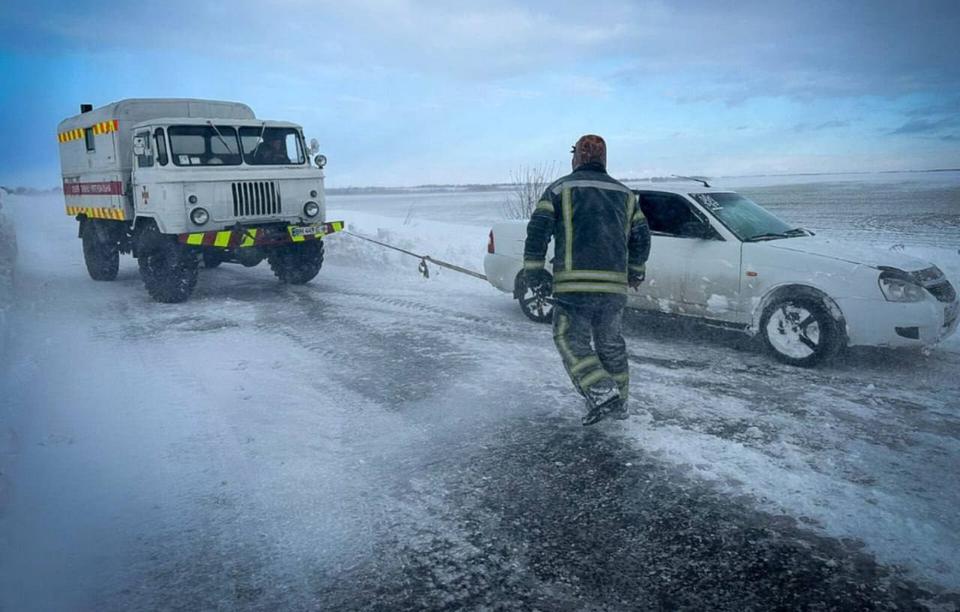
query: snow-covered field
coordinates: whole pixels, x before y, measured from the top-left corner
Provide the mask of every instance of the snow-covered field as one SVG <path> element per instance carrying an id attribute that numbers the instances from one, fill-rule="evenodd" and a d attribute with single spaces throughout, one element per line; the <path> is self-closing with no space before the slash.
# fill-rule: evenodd
<path id="1" fill-rule="evenodd" d="M 4 199 L 7 193 L 0 187 L 0 346 L 4 345 L 6 340 L 8 311 L 12 305 L 13 293 L 13 280 L 14 270 L 17 253 L 17 245 L 15 231 L 13 223 L 4 213 Z"/>
<path id="2" fill-rule="evenodd" d="M 570 445 L 576 455 L 515 468 L 522 451 L 557 436 L 581 436 L 580 409 L 553 348 L 549 327 L 530 324 L 509 297 L 476 280 L 434 267 L 429 281 L 418 276 L 415 260 L 342 235 L 329 238 L 325 270 L 307 287 L 282 287 L 264 265 L 252 270 L 230 265 L 204 272 L 190 303 L 157 305 L 144 292 L 133 259 L 124 258 L 117 282 L 99 284 L 87 278 L 74 225 L 57 196 L 6 198 L 3 208 L 21 231 L 10 332 L 0 369 L 0 609 L 231 608 L 335 608 L 347 578 L 376 591 L 374 575 L 401 576 L 412 558 L 423 561 L 441 603 L 466 605 L 458 590 L 482 580 L 464 568 L 481 563 L 484 574 L 543 578 L 532 549 L 551 534 L 518 534 L 505 527 L 509 500 L 464 510 L 488 488 L 521 499 L 535 481 L 587 460 L 600 441 L 669 467 L 680 489 L 706 486 L 734 506 L 753 508 L 866 553 L 889 570 L 933 589 L 960 593 L 960 339 L 954 337 L 928 354 L 856 350 L 842 362 L 811 371 L 781 366 L 735 335 L 639 315 L 627 326 L 636 414 L 624 424 L 605 423 Z M 792 221 L 823 233 L 916 254 L 936 262 L 960 287 L 960 173 L 888 175 L 780 185 L 743 182 L 742 191 Z M 480 271 L 490 223 L 501 218 L 501 193 L 432 194 L 330 197 L 328 217 L 346 219 L 352 230 Z M 475 533 L 495 533 L 509 543 L 502 561 L 493 562 Z M 559 580 L 543 592 L 581 593 Z M 477 471 L 493 462 L 506 473 Z M 614 494 L 627 497 L 636 491 L 623 485 Z"/>

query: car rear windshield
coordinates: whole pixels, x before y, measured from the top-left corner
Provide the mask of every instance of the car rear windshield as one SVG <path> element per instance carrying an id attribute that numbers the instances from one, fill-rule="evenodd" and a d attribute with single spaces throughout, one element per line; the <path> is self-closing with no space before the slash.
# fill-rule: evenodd
<path id="1" fill-rule="evenodd" d="M 305 161 L 304 152 L 298 130 L 291 128 L 263 127 L 242 127 L 239 132 L 243 147 L 243 155 L 245 163 L 252 165 L 302 165 Z"/>
<path id="2" fill-rule="evenodd" d="M 217 125 L 215 130 L 213 126 L 171 126 L 168 130 L 171 155 L 174 165 L 183 166 L 240 165 L 241 161 L 240 149 L 236 131 L 234 127 Z"/>
<path id="3" fill-rule="evenodd" d="M 757 236 L 773 235 L 791 231 L 791 226 L 754 202 L 739 194 L 730 192 L 723 193 L 690 193 L 691 197 L 713 215 L 741 240 L 748 240 Z"/>

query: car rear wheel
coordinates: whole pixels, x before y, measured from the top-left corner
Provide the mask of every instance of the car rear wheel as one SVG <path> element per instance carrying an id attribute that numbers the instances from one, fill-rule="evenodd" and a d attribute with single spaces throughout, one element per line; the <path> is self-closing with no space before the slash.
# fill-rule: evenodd
<path id="1" fill-rule="evenodd" d="M 840 345 L 840 330 L 837 322 L 821 302 L 809 297 L 785 297 L 770 304 L 765 310 L 761 321 L 760 332 L 766 346 L 779 361 L 804 368 L 815 365 L 836 352 Z"/>
<path id="2" fill-rule="evenodd" d="M 551 295 L 550 288 L 542 289 L 536 291 L 528 287 L 524 277 L 523 272 L 518 274 L 515 282 L 516 290 L 515 294 L 517 297 L 520 307 L 525 316 L 534 321 L 540 323 L 548 323 L 552 321 L 552 316 L 554 305 L 554 301 Z"/>

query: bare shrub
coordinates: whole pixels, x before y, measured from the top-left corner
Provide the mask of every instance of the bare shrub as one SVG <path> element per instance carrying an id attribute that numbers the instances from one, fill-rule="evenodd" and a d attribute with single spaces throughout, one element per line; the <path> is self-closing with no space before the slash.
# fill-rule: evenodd
<path id="1" fill-rule="evenodd" d="M 507 219 L 529 219 L 546 187 L 556 178 L 557 171 L 556 162 L 531 166 L 522 166 L 511 173 L 511 179 L 508 189 L 508 193 L 502 205 L 502 212 Z"/>

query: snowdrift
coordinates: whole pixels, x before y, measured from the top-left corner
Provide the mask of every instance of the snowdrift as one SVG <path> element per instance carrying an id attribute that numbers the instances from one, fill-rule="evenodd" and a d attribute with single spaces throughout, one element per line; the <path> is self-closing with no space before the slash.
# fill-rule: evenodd
<path id="1" fill-rule="evenodd" d="M 386 215 L 338 209 L 328 212 L 329 219 L 344 219 L 347 223 L 347 231 L 421 255 L 428 256 L 482 273 L 484 256 L 489 226 L 468 225 L 428 219 L 400 220 Z M 334 264 L 394 270 L 398 273 L 417 274 L 418 260 L 408 255 L 347 235 L 330 236 L 326 256 L 327 260 Z M 440 268 L 431 265 L 431 273 L 442 273 Z"/>

